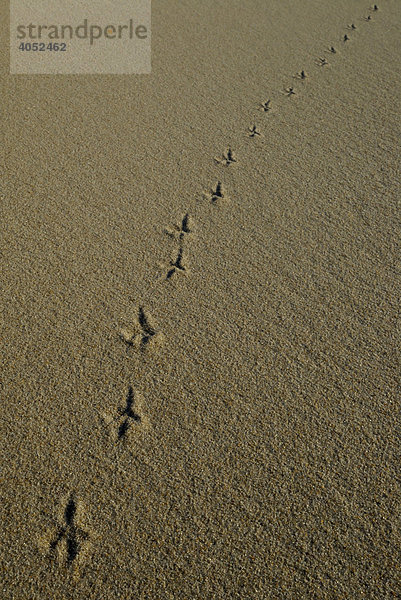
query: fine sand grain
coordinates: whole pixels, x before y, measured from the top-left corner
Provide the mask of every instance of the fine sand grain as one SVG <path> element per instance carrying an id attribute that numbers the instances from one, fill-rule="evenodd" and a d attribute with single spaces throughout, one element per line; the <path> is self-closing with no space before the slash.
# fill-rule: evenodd
<path id="1" fill-rule="evenodd" d="M 381 0 L 375 12 L 367 0 L 184 0 L 179 2 L 153 0 L 151 76 L 8 76 L 7 9 L 2 2 L 2 83 L 4 167 L 1 178 L 1 412 L 0 416 L 1 598 L 5 600 L 266 600 L 387 600 L 401 597 L 400 372 L 400 132 L 401 1 Z"/>

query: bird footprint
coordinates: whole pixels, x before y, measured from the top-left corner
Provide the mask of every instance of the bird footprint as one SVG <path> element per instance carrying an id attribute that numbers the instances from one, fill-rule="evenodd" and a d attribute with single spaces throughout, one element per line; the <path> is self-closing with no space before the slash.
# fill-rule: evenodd
<path id="1" fill-rule="evenodd" d="M 178 273 L 186 274 L 188 270 L 184 248 L 185 240 L 188 235 L 193 232 L 194 226 L 194 221 L 188 212 L 183 218 L 180 226 L 175 226 L 171 229 L 165 229 L 166 232 L 171 238 L 178 239 L 179 245 L 176 257 L 174 261 L 170 261 L 170 267 L 165 278 L 170 279 Z"/>
<path id="2" fill-rule="evenodd" d="M 257 129 L 256 125 L 251 126 L 253 127 L 249 127 L 248 132 L 249 130 L 249 137 L 261 136 L 261 132 Z"/>
<path id="3" fill-rule="evenodd" d="M 129 386 L 125 406 L 120 406 L 117 410 L 117 415 L 113 417 L 109 414 L 105 414 L 102 420 L 105 426 L 108 427 L 112 425 L 116 425 L 115 433 L 117 437 L 117 441 L 123 440 L 128 436 L 135 431 L 146 430 L 149 428 L 149 421 L 142 409 L 143 401 L 142 396 L 135 391 L 132 386 Z"/>
<path id="4" fill-rule="evenodd" d="M 271 110 L 271 100 L 269 99 L 261 104 L 261 109 L 263 112 L 267 112 Z"/>
<path id="5" fill-rule="evenodd" d="M 218 159 L 217 158 L 215 159 L 217 163 L 222 164 L 226 166 L 228 166 L 236 162 L 237 162 L 237 160 L 233 152 L 230 147 L 223 153 L 222 158 Z"/>
<path id="6" fill-rule="evenodd" d="M 229 201 L 229 198 L 225 189 L 223 185 L 220 181 L 218 181 L 214 189 L 210 190 L 210 192 L 206 194 L 206 196 L 211 202 L 215 204 L 219 204 L 224 203 Z"/>
<path id="7" fill-rule="evenodd" d="M 143 307 L 139 307 L 137 320 L 132 329 L 123 328 L 120 332 L 120 338 L 130 347 L 134 347 L 145 353 L 160 346 L 164 340 L 164 336 L 157 328 L 149 314 L 144 311 Z"/>

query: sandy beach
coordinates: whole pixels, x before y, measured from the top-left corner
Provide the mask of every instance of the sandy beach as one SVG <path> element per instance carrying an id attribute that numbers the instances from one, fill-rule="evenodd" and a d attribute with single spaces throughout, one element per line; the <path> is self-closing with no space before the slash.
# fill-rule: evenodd
<path id="1" fill-rule="evenodd" d="M 401 205 L 400 136 L 401 2 L 381 0 L 376 7 L 365 0 L 152 1 L 152 73 L 147 75 L 9 75 L 8 12 L 3 6 L 1 62 L 3 129 L 1 184 L 1 290 L 0 597 L 5 600 L 394 600 L 401 597 L 400 359 Z"/>

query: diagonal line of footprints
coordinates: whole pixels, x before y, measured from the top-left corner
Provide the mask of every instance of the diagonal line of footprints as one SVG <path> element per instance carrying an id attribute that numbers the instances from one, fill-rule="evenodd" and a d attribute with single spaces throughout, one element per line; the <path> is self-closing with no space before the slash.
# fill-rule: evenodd
<path id="1" fill-rule="evenodd" d="M 58 552 L 62 554 L 64 564 L 68 567 L 72 567 L 83 548 L 89 539 L 89 534 L 76 523 L 77 506 L 74 494 L 71 494 L 64 510 L 64 524 L 56 528 L 48 547 L 51 556 Z M 137 321 L 133 329 L 123 329 L 120 333 L 120 338 L 124 341 L 128 348 L 136 347 L 140 352 L 146 352 L 163 340 L 163 336 L 156 326 L 148 313 L 140 306 L 138 310 Z M 193 220 L 187 212 L 179 225 L 166 232 L 172 237 L 178 239 L 178 247 L 175 259 L 171 261 L 165 280 L 172 280 L 176 274 L 186 273 L 188 269 L 185 258 L 185 245 L 187 236 L 193 231 Z M 107 424 L 118 423 L 117 434 L 118 440 L 124 439 L 129 429 L 143 421 L 143 417 L 135 407 L 135 392 L 131 385 L 128 390 L 125 407 L 119 409 L 117 417 Z M 222 181 L 218 181 L 216 185 L 206 196 L 212 204 L 219 204 L 229 199 Z M 223 153 L 221 158 L 216 158 L 215 162 L 222 166 L 229 167 L 239 161 L 230 146 Z M 267 99 L 258 106 L 263 113 L 270 113 L 272 109 L 271 99 Z M 248 130 L 248 137 L 257 138 L 263 134 L 254 123 Z M 293 85 L 284 89 L 283 94 L 291 98 L 297 94 Z M 303 82 L 309 77 L 304 69 L 294 76 L 299 81 Z M 317 58 L 317 64 L 322 67 L 328 66 L 329 62 L 325 57 Z M 325 51 L 333 56 L 338 51 L 333 45 Z M 346 32 L 341 39 L 344 45 L 351 39 Z M 358 28 L 353 22 L 347 29 L 350 34 Z M 363 18 L 367 22 L 371 22 L 373 18 L 372 13 Z M 371 9 L 374 14 L 380 9 L 375 3 Z"/>
<path id="2" fill-rule="evenodd" d="M 120 333 L 120 338 L 130 347 L 135 347 L 144 352 L 163 340 L 163 337 L 151 320 L 150 316 L 145 313 L 144 308 L 139 306 L 138 323 L 140 331 L 124 329 Z M 188 212 L 184 216 L 180 225 L 166 230 L 169 235 L 178 241 L 178 248 L 174 259 L 170 261 L 165 280 L 173 280 L 177 274 L 188 274 L 188 268 L 186 252 L 186 239 L 193 229 L 193 222 Z M 215 186 L 205 196 L 212 204 L 219 205 L 229 200 L 227 192 L 222 181 L 220 179 Z M 216 163 L 227 168 L 239 162 L 234 150 L 229 145 L 220 158 L 215 158 Z M 248 128 L 248 136 L 254 139 L 263 135 L 258 125 L 254 124 Z M 358 29 L 354 22 L 347 26 L 347 31 L 342 38 L 343 45 L 349 41 L 351 33 Z M 259 105 L 260 110 L 268 115 L 272 110 L 272 99 L 267 99 Z M 293 77 L 303 85 L 309 77 L 304 68 Z M 283 89 L 283 94 L 290 98 L 296 96 L 297 92 L 294 85 L 292 85 Z M 330 64 L 325 56 L 316 59 L 316 64 L 321 67 L 325 67 Z M 325 52 L 334 55 L 339 51 L 333 46 L 329 46 Z M 370 13 L 362 19 L 367 22 L 373 21 Z M 376 13 L 379 9 L 376 3 L 371 9 L 371 13 Z M 123 431 L 126 426 L 127 420 L 121 426 Z"/>

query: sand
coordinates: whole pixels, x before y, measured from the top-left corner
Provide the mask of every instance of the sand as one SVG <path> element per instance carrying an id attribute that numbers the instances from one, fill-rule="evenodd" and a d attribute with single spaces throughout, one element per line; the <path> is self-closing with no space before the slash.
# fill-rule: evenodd
<path id="1" fill-rule="evenodd" d="M 400 1 L 380 0 L 378 12 L 365 0 L 153 1 L 151 76 L 8 76 L 8 47 L 2 49 L 4 161 L 1 189 L 2 310 L 1 391 L 1 596 L 4 600 L 225 599 L 391 599 L 401 597 L 400 474 L 400 151 Z M 3 20 L 3 40 L 7 38 L 7 19 Z"/>

